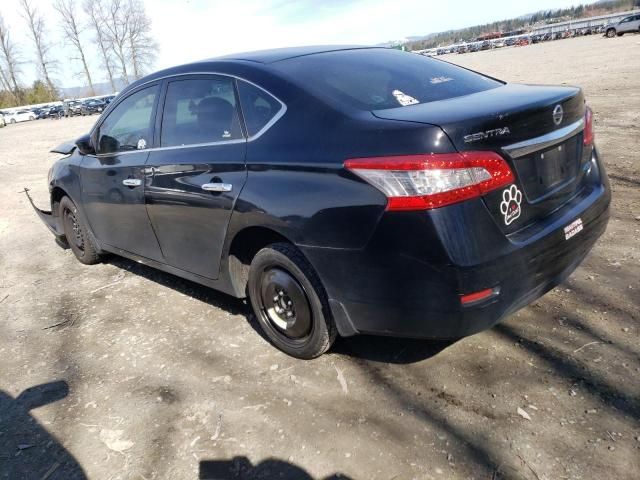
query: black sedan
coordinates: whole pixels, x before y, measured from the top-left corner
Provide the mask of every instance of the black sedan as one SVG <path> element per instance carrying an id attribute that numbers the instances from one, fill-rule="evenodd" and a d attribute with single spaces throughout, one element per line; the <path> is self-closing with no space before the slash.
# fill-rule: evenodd
<path id="1" fill-rule="evenodd" d="M 484 330 L 558 285 L 579 265 L 607 226 L 611 190 L 594 142 L 592 115 L 579 88 L 509 84 L 435 59 L 384 48 L 303 47 L 234 55 L 159 71 L 130 85 L 110 104 L 88 135 L 54 150 L 65 155 L 50 170 L 51 212 L 36 210 L 59 240 L 66 241 L 80 262 L 93 265 L 108 253 L 124 256 L 241 298 L 247 296 L 264 333 L 278 348 L 298 358 L 312 358 L 326 352 L 336 337 L 362 333 L 430 338 L 457 338 Z"/>
<path id="2" fill-rule="evenodd" d="M 80 108 L 80 114 L 84 116 L 85 115 L 89 115 L 98 113 L 99 114 L 103 112 L 106 107 L 106 103 L 102 100 L 98 99 L 90 99 L 81 103 Z"/>
<path id="3" fill-rule="evenodd" d="M 60 119 L 64 117 L 65 115 L 65 110 L 63 105 L 55 105 L 57 106 L 50 107 L 47 112 L 46 117 L 47 118 L 56 119 Z"/>

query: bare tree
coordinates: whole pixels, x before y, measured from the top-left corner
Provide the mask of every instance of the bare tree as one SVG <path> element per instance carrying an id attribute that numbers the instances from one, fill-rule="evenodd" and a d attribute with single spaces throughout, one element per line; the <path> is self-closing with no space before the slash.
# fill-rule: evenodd
<path id="1" fill-rule="evenodd" d="M 0 14 L 0 57 L 3 61 L 4 65 L 6 69 L 6 73 L 3 72 L 4 81 L 17 99 L 20 97 L 20 90 L 17 78 L 19 74 L 19 61 L 17 49 L 11 40 L 8 28 L 5 25 L 3 17 Z"/>
<path id="2" fill-rule="evenodd" d="M 35 45 L 38 58 L 38 66 L 46 82 L 47 86 L 52 94 L 56 91 L 49 74 L 49 70 L 52 65 L 48 55 L 50 46 L 46 39 L 45 24 L 44 19 L 38 10 L 29 3 L 29 0 L 20 0 L 23 12 L 23 16 L 27 22 Z"/>
<path id="3" fill-rule="evenodd" d="M 75 0 L 56 0 L 53 6 L 60 15 L 62 28 L 66 41 L 74 47 L 77 52 L 78 56 L 77 60 L 81 61 L 89 88 L 89 92 L 91 96 L 95 95 L 95 92 L 91 76 L 86 59 L 83 46 L 80 37 L 83 27 L 79 22 L 77 17 Z"/>
<path id="4" fill-rule="evenodd" d="M 0 65 L 0 91 L 12 92 L 11 84 L 9 82 L 7 75 L 4 70 L 1 64 Z"/>
<path id="5" fill-rule="evenodd" d="M 105 8 L 102 9 L 104 30 L 105 35 L 113 50 L 120 64 L 121 74 L 126 83 L 129 83 L 129 76 L 127 70 L 127 61 L 128 57 L 126 49 L 128 37 L 127 6 L 124 0 L 107 0 Z"/>
<path id="6" fill-rule="evenodd" d="M 146 12 L 142 0 L 129 0 L 127 17 L 127 35 L 128 47 L 132 63 L 134 78 L 139 79 L 155 60 L 158 50 L 157 44 L 153 39 L 151 35 L 151 21 Z"/>
<path id="7" fill-rule="evenodd" d="M 112 92 L 116 93 L 116 85 L 114 79 L 112 60 L 109 53 L 110 47 L 108 37 L 105 33 L 103 6 L 101 0 L 85 0 L 83 7 L 86 14 L 89 18 L 90 24 L 95 33 L 94 40 L 100 51 L 101 56 L 104 69 L 107 71 L 109 81 L 112 88 Z"/>

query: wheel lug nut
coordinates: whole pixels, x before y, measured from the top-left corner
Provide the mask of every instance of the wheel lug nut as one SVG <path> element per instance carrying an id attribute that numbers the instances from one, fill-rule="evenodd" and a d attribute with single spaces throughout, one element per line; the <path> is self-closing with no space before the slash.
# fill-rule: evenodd
<path id="1" fill-rule="evenodd" d="M 273 297 L 273 301 L 276 302 L 274 301 L 278 301 L 279 298 L 277 295 Z"/>
<path id="2" fill-rule="evenodd" d="M 288 306 L 291 306 L 292 305 L 292 301 L 289 300 L 287 303 Z"/>
<path id="3" fill-rule="evenodd" d="M 292 317 L 293 315 L 294 314 L 290 311 L 287 312 L 287 317 Z"/>

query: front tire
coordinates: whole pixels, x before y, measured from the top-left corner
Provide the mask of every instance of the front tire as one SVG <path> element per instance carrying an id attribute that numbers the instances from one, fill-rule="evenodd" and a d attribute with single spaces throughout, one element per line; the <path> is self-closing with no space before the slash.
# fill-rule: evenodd
<path id="1" fill-rule="evenodd" d="M 86 226 L 81 218 L 77 208 L 70 198 L 65 196 L 60 202 L 59 210 L 59 214 L 62 221 L 64 232 L 67 242 L 75 256 L 81 263 L 88 265 L 92 265 L 100 262 L 100 255 Z"/>
<path id="2" fill-rule="evenodd" d="M 606 32 L 606 36 L 609 38 L 611 38 L 615 37 L 616 33 L 615 29 L 608 29 Z"/>
<path id="3" fill-rule="evenodd" d="M 288 243 L 276 243 L 262 249 L 256 254 L 251 263 L 247 288 L 251 304 L 261 328 L 272 344 L 282 351 L 296 358 L 307 359 L 316 358 L 324 353 L 331 347 L 337 335 L 337 330 L 331 316 L 325 291 L 315 271 L 297 248 Z"/>

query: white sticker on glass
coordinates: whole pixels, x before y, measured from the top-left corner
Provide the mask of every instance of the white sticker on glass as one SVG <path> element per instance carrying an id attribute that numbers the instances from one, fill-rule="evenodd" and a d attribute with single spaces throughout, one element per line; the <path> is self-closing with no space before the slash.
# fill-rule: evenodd
<path id="1" fill-rule="evenodd" d="M 432 84 L 436 84 L 445 83 L 453 80 L 453 78 L 442 76 L 438 77 L 433 77 L 430 79 L 430 83 Z"/>
<path id="2" fill-rule="evenodd" d="M 393 95 L 401 106 L 407 106 L 417 104 L 419 103 L 419 101 L 411 96 L 406 94 L 399 90 L 394 90 L 392 93 Z"/>

